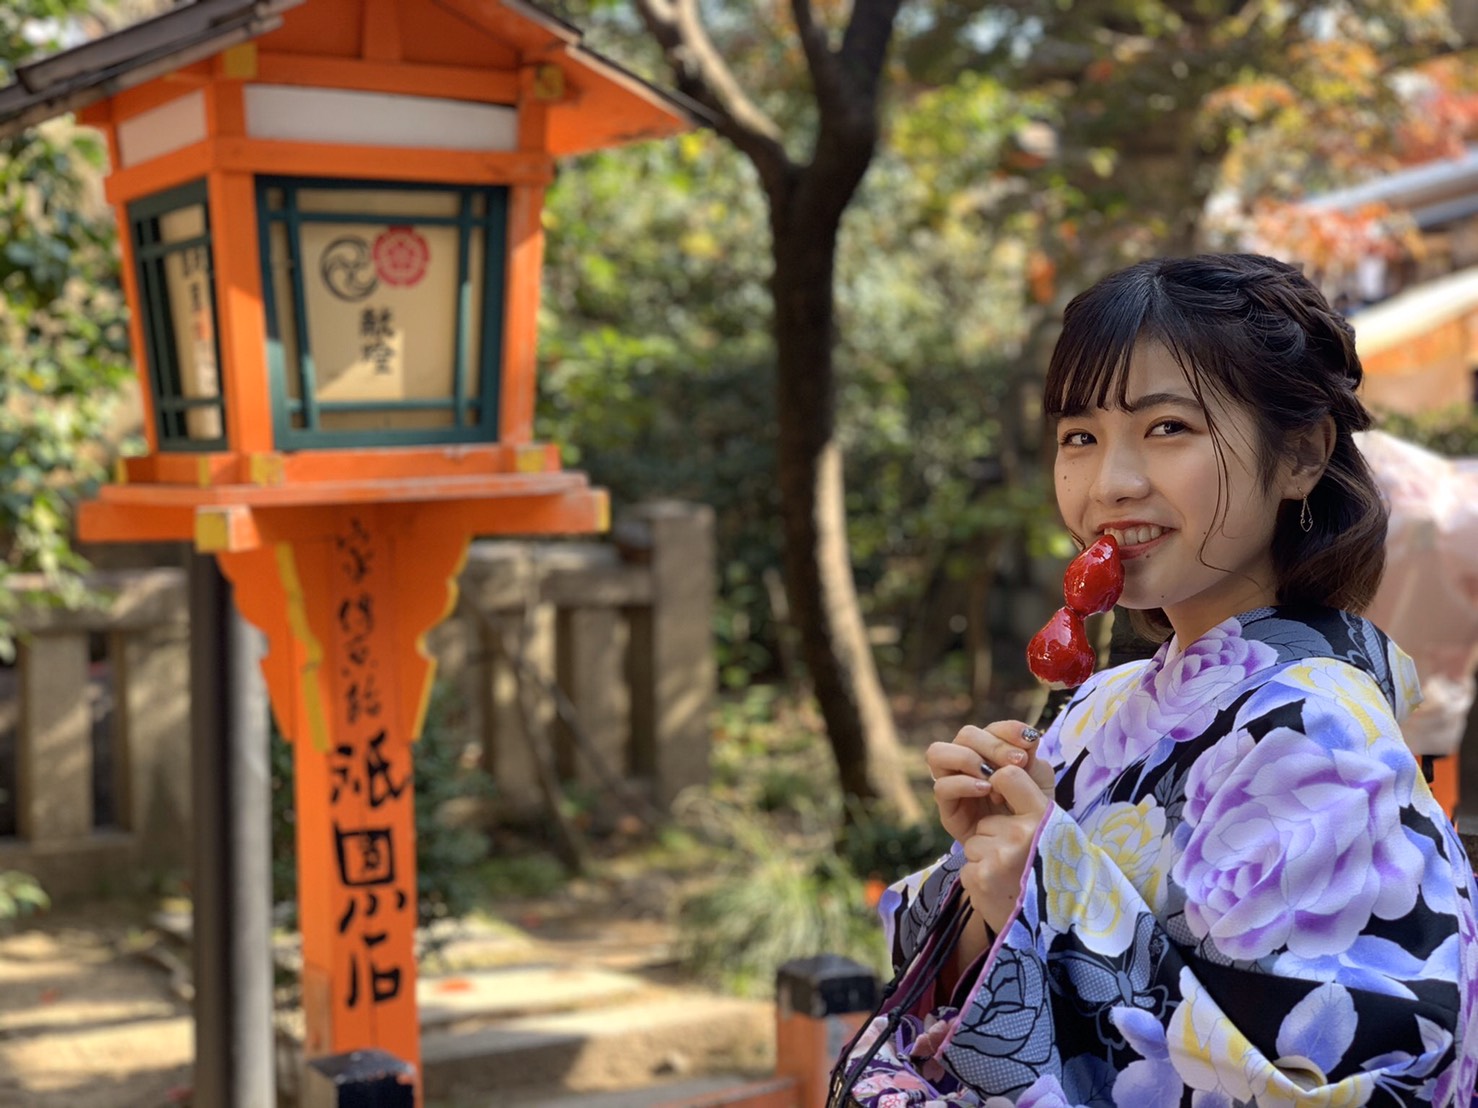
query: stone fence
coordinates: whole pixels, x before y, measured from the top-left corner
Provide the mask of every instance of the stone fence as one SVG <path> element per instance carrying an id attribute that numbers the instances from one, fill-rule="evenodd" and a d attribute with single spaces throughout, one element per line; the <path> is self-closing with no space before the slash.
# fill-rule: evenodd
<path id="1" fill-rule="evenodd" d="M 714 671 L 711 624 L 714 583 L 713 519 L 707 507 L 668 502 L 639 506 L 619 523 L 610 541 L 476 542 L 469 551 L 456 610 L 430 637 L 440 679 L 454 682 L 467 700 L 469 739 L 497 786 L 495 817 L 527 818 L 540 810 L 541 790 L 551 782 L 582 782 L 608 794 L 613 781 L 661 809 L 684 787 L 706 781 Z M 0 868 L 32 872 L 54 896 L 130 888 L 185 865 L 189 838 L 189 636 L 186 581 L 182 569 L 99 572 L 90 583 L 106 600 L 84 611 L 44 610 L 22 613 L 17 666 L 0 672 Z"/>
<path id="2" fill-rule="evenodd" d="M 710 743 L 709 718 L 716 675 L 711 632 L 715 559 L 712 510 L 704 506 L 666 502 L 641 505 L 615 527 L 611 542 L 474 542 L 461 578 L 458 611 L 431 636 L 442 676 L 461 682 L 476 733 L 482 736 L 482 761 L 498 788 L 495 804 L 500 814 L 523 819 L 540 810 L 540 769 L 601 794 L 625 786 L 664 809 L 682 788 L 707 781 Z"/>
<path id="3" fill-rule="evenodd" d="M 188 801 L 189 652 L 184 575 L 177 568 L 96 573 L 89 583 L 105 601 L 86 610 L 40 609 L 20 613 L 16 621 L 21 631 L 16 667 L 7 673 L 0 710 L 0 869 L 22 869 L 39 877 L 52 894 L 125 888 L 185 862 Z"/>

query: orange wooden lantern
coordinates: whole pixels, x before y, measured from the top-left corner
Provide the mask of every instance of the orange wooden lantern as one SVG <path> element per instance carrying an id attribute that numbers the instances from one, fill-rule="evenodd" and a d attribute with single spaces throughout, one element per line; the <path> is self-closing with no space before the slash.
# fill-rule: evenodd
<path id="1" fill-rule="evenodd" d="M 608 525 L 607 497 L 532 437 L 542 198 L 557 156 L 682 131 L 693 123 L 688 107 L 581 47 L 579 31 L 520 0 L 204 0 L 24 69 L 0 97 L 0 124 L 12 128 L 73 107 L 106 135 L 113 165 L 105 188 L 117 214 L 149 448 L 80 512 L 86 541 L 189 540 L 218 559 L 244 616 L 267 634 L 264 670 L 276 720 L 295 750 L 300 911 L 308 1056 L 376 1046 L 415 1063 L 419 1057 L 413 942 L 416 886 L 410 744 L 420 732 L 432 676 L 422 637 L 453 607 L 456 576 L 472 535 L 599 531 Z"/>

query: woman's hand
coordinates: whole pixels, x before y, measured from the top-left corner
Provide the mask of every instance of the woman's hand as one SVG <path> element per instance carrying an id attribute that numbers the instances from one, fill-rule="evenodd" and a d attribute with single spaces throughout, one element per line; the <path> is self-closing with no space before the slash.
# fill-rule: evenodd
<path id="1" fill-rule="evenodd" d="M 1054 797 L 1055 775 L 1052 766 L 1035 756 L 1036 744 L 1042 733 L 1019 721 L 1001 721 L 983 728 L 968 726 L 961 729 L 952 743 L 933 743 L 927 750 L 926 759 L 934 785 L 934 794 L 943 827 L 957 841 L 963 843 L 976 832 L 977 825 L 986 816 L 1005 811 L 1005 805 L 997 798 L 993 774 L 1002 767 L 1017 766 L 1042 794 L 1045 803 Z"/>
<path id="2" fill-rule="evenodd" d="M 1035 779 L 1018 766 L 1005 766 L 991 777 L 993 792 L 1002 809 L 982 818 L 962 844 L 966 863 L 960 870 L 960 883 L 976 912 L 995 933 L 1004 929 L 1015 906 L 1035 835 L 1048 809 L 1049 798 L 1044 796 Z"/>

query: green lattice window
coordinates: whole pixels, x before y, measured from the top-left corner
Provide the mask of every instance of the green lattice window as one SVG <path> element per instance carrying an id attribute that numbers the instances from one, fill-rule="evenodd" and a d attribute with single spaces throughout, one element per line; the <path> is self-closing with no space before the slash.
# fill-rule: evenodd
<path id="1" fill-rule="evenodd" d="M 498 388 L 503 329 L 507 188 L 262 178 L 257 192 L 276 444 L 281 448 L 396 445 L 496 440 Z"/>
<path id="2" fill-rule="evenodd" d="M 158 442 L 161 450 L 209 450 L 225 448 L 225 401 L 221 392 L 220 363 L 209 216 L 205 183 L 197 182 L 136 201 L 127 208 L 135 263 Z"/>

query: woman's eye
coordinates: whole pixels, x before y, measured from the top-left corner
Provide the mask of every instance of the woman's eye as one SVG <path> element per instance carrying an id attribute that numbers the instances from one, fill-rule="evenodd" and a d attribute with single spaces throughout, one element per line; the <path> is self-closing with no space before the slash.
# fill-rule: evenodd
<path id="1" fill-rule="evenodd" d="M 1093 441 L 1091 435 L 1084 431 L 1070 431 L 1060 436 L 1058 445 L 1068 447 L 1089 445 Z"/>
<path id="2" fill-rule="evenodd" d="M 1151 426 L 1149 434 L 1163 436 L 1176 435 L 1189 430 L 1188 425 L 1178 419 L 1164 419 L 1157 422 Z"/>

